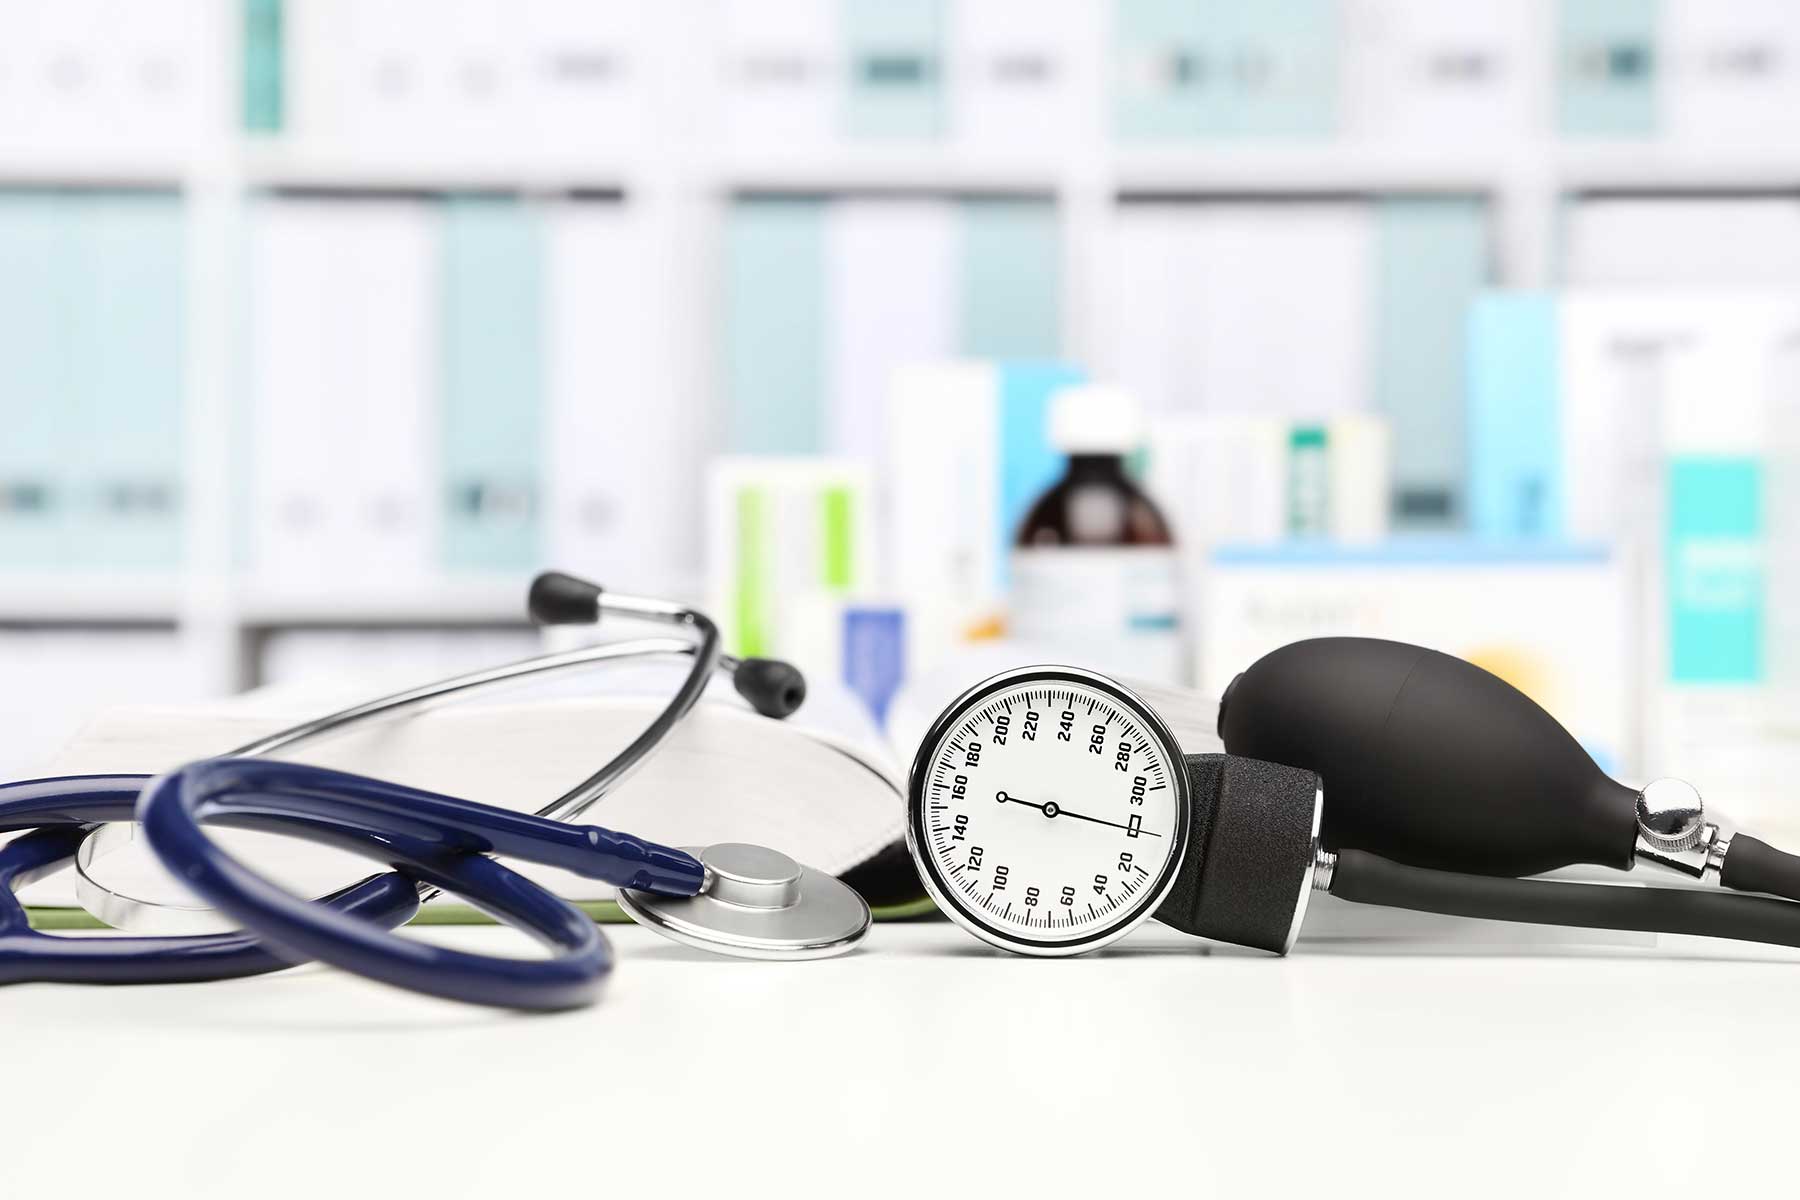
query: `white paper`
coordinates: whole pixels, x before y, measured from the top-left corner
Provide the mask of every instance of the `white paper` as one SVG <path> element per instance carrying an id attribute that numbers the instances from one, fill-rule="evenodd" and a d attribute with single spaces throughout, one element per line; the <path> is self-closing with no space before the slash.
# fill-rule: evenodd
<path id="1" fill-rule="evenodd" d="M 643 222 L 627 204 L 572 200 L 547 210 L 546 303 L 549 412 L 546 458 L 549 468 L 547 524 L 551 560 L 563 569 L 636 592 L 682 591 L 699 576 L 699 478 L 701 456 L 693 423 L 684 417 L 674 375 L 664 368 L 668 345 L 664 284 Z"/>
<path id="2" fill-rule="evenodd" d="M 329 402 L 339 384 L 340 349 L 334 336 L 339 246 L 333 237 L 331 206 L 323 201 L 280 200 L 260 203 L 252 210 L 250 225 L 251 458 L 247 478 L 254 571 L 266 579 L 280 581 L 332 579 L 336 553 L 347 535 L 345 514 L 339 500 L 343 465 Z"/>
<path id="3" fill-rule="evenodd" d="M 1075 75 L 1079 58 L 1079 0 L 966 0 L 949 6 L 950 127 L 953 139 L 962 146 L 1003 157 L 1017 157 L 1022 150 L 1045 150 L 1059 145 L 1079 118 Z"/>
<path id="4" fill-rule="evenodd" d="M 440 494 L 439 365 L 440 251 L 437 214 L 426 200 L 346 201 L 331 212 L 342 270 L 331 303 L 336 335 L 332 351 L 339 374 L 328 403 L 334 414 L 333 431 L 346 473 L 344 540 L 337 547 L 343 575 L 424 586 L 436 575 L 442 513 Z"/>
<path id="5" fill-rule="evenodd" d="M 966 633 L 967 624 L 999 608 L 999 371 L 991 364 L 964 362 L 908 367 L 896 372 L 888 395 L 885 452 L 887 556 L 883 589 L 906 603 L 909 671 L 931 661 Z"/>
<path id="6" fill-rule="evenodd" d="M 1401 138 L 1460 144 L 1478 130 L 1483 139 L 1525 135 L 1532 130 L 1532 83 L 1537 61 L 1545 54 L 1534 30 L 1530 3 L 1445 3 L 1441 0 L 1344 0 L 1344 124 L 1348 135 L 1372 140 Z"/>
<path id="7" fill-rule="evenodd" d="M 1676 142 L 1704 150 L 1732 144 L 1756 148 L 1800 136 L 1800 25 L 1791 0 L 1670 0 L 1664 9 L 1669 135 Z"/>
<path id="8" fill-rule="evenodd" d="M 829 206 L 826 221 L 826 303 L 833 320 L 827 352 L 828 444 L 831 454 L 873 458 L 879 456 L 887 392 L 896 371 L 908 365 L 941 361 L 953 355 L 958 337 L 957 209 L 952 202 L 938 199 L 882 199 L 850 199 Z"/>
<path id="9" fill-rule="evenodd" d="M 726 144 L 736 149 L 791 153 L 820 150 L 839 141 L 846 90 L 846 58 L 835 0 L 715 0 L 708 27 L 717 30 L 719 105 Z"/>
<path id="10" fill-rule="evenodd" d="M 651 67 L 645 26 L 656 7 L 629 3 L 596 3 L 591 0 L 527 0 L 507 7 L 508 19 L 519 23 L 522 132 L 545 160 L 580 162 L 648 142 L 650 114 L 647 104 Z"/>
<path id="11" fill-rule="evenodd" d="M 419 585 L 434 574 L 439 543 L 438 330 L 439 301 L 437 217 L 426 201 L 282 198 L 259 203 L 252 213 L 251 244 L 251 528 L 254 570 L 266 583 L 315 592 L 324 581 L 380 575 Z"/>
<path id="12" fill-rule="evenodd" d="M 1271 206 L 1223 203 L 1127 204 L 1115 219 L 1118 274 L 1106 356 L 1114 374 L 1154 411 L 1243 412 L 1308 417 L 1370 406 L 1372 371 L 1373 226 L 1367 207 L 1357 203 L 1311 202 Z"/>
<path id="13" fill-rule="evenodd" d="M 1800 286 L 1800 199 L 1785 197 L 1721 198 L 1686 197 L 1669 199 L 1632 198 L 1584 200 L 1566 208 L 1564 281 L 1571 287 L 1628 288 L 1727 288 Z"/>

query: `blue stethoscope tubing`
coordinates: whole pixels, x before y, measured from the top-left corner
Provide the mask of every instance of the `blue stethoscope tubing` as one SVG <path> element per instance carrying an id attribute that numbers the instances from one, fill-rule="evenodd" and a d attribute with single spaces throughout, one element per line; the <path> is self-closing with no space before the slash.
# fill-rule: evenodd
<path id="1" fill-rule="evenodd" d="M 679 896 L 696 895 L 706 879 L 699 860 L 682 851 L 595 826 L 580 826 L 501 809 L 349 773 L 262 759 L 216 759 L 197 763 L 152 781 L 143 791 L 136 813 L 151 847 L 164 863 L 183 863 L 182 882 L 207 902 L 255 931 L 279 954 L 326 962 L 375 980 L 443 998 L 507 1008 L 553 1010 L 590 1003 L 613 964 L 610 950 L 597 925 L 583 911 L 486 855 L 497 855 L 560 868 L 616 886 Z M 524 930 L 556 953 L 546 960 L 521 960 L 469 953 L 408 939 L 348 914 L 292 895 L 233 859 L 205 834 L 202 823 L 242 820 L 286 822 L 297 836 L 376 858 L 421 882 L 459 895 L 494 918 Z"/>
<path id="2" fill-rule="evenodd" d="M 695 636 L 690 644 L 655 641 L 605 644 L 479 672 L 358 706 L 255 743 L 242 754 L 255 754 L 445 696 L 532 675 L 639 654 L 685 653 L 693 660 L 677 692 L 644 732 L 604 767 L 534 816 L 342 772 L 261 758 L 233 756 L 198 762 L 158 778 L 136 775 L 63 777 L 0 785 L 0 832 L 32 830 L 0 847 L 0 982 L 148 983 L 220 979 L 262 973 L 314 958 L 407 989 L 455 1000 L 514 1009 L 551 1010 L 589 1003 L 611 967 L 611 951 L 599 929 L 584 912 L 486 856 L 494 853 L 563 868 L 622 887 L 677 896 L 694 896 L 706 885 L 705 867 L 687 853 L 595 826 L 565 824 L 635 769 L 695 704 L 713 670 L 729 669 L 739 690 L 764 716 L 786 717 L 804 697 L 804 682 L 785 664 L 721 656 L 716 629 L 702 613 L 668 602 L 613 596 L 586 582 L 550 572 L 533 583 L 532 615 L 544 623 L 593 622 L 604 612 L 684 626 Z M 14 890 L 67 864 L 101 825 L 137 819 L 161 862 L 213 907 L 242 923 L 247 932 L 173 937 L 59 938 L 33 931 Z M 314 902 L 293 896 L 226 855 L 202 830 L 209 822 L 289 834 L 384 861 L 393 869 Z M 556 952 L 545 961 L 466 954 L 393 935 L 434 889 L 453 892 L 490 915 L 520 928 Z"/>
<path id="3" fill-rule="evenodd" d="M 275 952 L 252 934 L 241 932 L 184 936 L 60 937 L 33 931 L 26 910 L 16 897 L 16 890 L 65 867 L 97 824 L 134 819 L 137 802 L 149 775 L 116 775 L 41 779 L 0 786 L 0 831 L 31 830 L 0 847 L 0 984 L 39 982 L 118 984 L 209 981 L 255 975 L 283 969 L 298 961 Z M 362 921 L 389 928 L 406 923 L 419 909 L 417 886 L 398 874 L 377 875 L 323 898 L 320 904 Z"/>
<path id="4" fill-rule="evenodd" d="M 611 885 L 679 896 L 694 896 L 704 884 L 704 866 L 688 853 L 606 829 L 548 820 L 340 771 L 265 759 L 211 759 L 150 780 L 140 776 L 54 778 L 0 787 L 0 828 L 36 828 L 0 851 L 0 881 L 22 885 L 28 872 L 66 861 L 92 823 L 136 818 L 158 859 L 179 866 L 184 886 L 255 933 L 159 938 L 67 939 L 32 932 L 9 887 L 0 929 L 0 981 L 117 982 L 209 979 L 319 960 L 392 985 L 454 1000 L 517 1009 L 555 1010 L 591 1003 L 612 964 L 610 949 L 591 917 L 486 855 L 499 855 L 561 868 Z M 233 859 L 205 834 L 203 822 L 278 832 L 377 859 L 398 873 L 365 881 L 320 904 L 294 896 Z M 456 894 L 496 919 L 522 929 L 557 953 L 545 961 L 470 954 L 400 937 L 388 929 L 411 918 L 419 903 L 415 881 Z"/>

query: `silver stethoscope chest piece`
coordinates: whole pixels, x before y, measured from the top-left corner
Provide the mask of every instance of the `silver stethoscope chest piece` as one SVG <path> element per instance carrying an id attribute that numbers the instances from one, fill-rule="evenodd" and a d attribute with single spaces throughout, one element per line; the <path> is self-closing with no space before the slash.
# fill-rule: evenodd
<path id="1" fill-rule="evenodd" d="M 706 867 L 707 883 L 698 896 L 678 897 L 620 888 L 617 902 L 633 920 L 675 941 L 719 954 L 756 959 L 801 959 L 833 956 L 851 950 L 867 932 L 871 918 L 868 905 L 856 891 L 829 874 L 801 864 L 773 849 L 742 843 L 723 843 L 704 848 L 686 848 Z"/>

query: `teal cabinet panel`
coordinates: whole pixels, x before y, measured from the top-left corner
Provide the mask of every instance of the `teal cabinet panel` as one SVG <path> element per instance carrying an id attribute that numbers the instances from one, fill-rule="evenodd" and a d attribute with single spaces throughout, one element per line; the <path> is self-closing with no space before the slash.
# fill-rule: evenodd
<path id="1" fill-rule="evenodd" d="M 446 201 L 443 233 L 442 408 L 445 500 L 444 563 L 451 569 L 525 570 L 537 567 L 540 554 L 541 468 L 543 429 L 543 388 L 540 235 L 536 214 L 512 198 L 458 197 Z"/>
<path id="2" fill-rule="evenodd" d="M 82 429 L 80 451 L 70 456 L 71 554 L 80 566 L 174 570 L 180 565 L 183 523 L 185 308 L 184 210 L 180 196 L 158 192 L 99 192 L 69 197 L 77 242 L 75 408 Z"/>
<path id="3" fill-rule="evenodd" d="M 75 402 L 71 347 L 76 308 L 70 265 L 74 250 L 73 226 L 59 194 L 48 191 L 0 192 L 0 571 L 42 568 L 57 565 L 63 557 L 71 504 L 66 473 L 65 440 L 73 432 Z"/>
<path id="4" fill-rule="evenodd" d="M 746 198 L 734 204 L 727 218 L 724 302 L 724 377 L 729 450 L 750 454 L 794 454 L 819 452 L 824 446 L 826 321 L 824 223 L 825 202 L 814 198 Z"/>
<path id="5" fill-rule="evenodd" d="M 1061 249 L 1057 208 L 1049 199 L 983 198 L 962 201 L 962 351 L 970 357 L 1004 359 L 1051 359 L 1059 353 L 1061 310 Z"/>
<path id="6" fill-rule="evenodd" d="M 1439 529 L 1462 526 L 1466 519 L 1466 344 L 1470 304 L 1489 277 L 1487 207 L 1480 199 L 1410 198 L 1379 201 L 1377 212 L 1378 248 L 1375 318 L 1375 404 L 1391 424 L 1395 527 L 1399 529 Z"/>

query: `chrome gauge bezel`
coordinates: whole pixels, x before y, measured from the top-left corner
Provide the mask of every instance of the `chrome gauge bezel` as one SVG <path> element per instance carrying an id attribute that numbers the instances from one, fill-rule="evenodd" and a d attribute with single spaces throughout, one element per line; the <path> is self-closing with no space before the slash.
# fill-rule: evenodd
<path id="1" fill-rule="evenodd" d="M 1038 665 L 1012 669 L 976 684 L 947 706 L 931 725 L 916 751 L 908 781 L 907 845 L 921 881 L 941 911 L 970 934 L 994 946 L 1023 955 L 1043 957 L 1068 957 L 1090 952 L 1120 939 L 1152 916 L 1171 890 L 1189 847 L 1191 828 L 1190 790 L 1184 753 L 1165 721 L 1137 695 L 1109 677 L 1077 667 Z M 1101 929 L 1077 938 L 1055 940 L 1021 937 L 995 927 L 977 911 L 967 906 L 942 874 L 934 857 L 926 851 L 926 787 L 930 767 L 950 732 L 964 717 L 994 694 L 1024 684 L 1043 681 L 1066 683 L 1099 691 L 1139 720 L 1167 757 L 1175 798 L 1175 826 L 1172 849 L 1153 885 L 1145 890 L 1143 898 Z"/>

